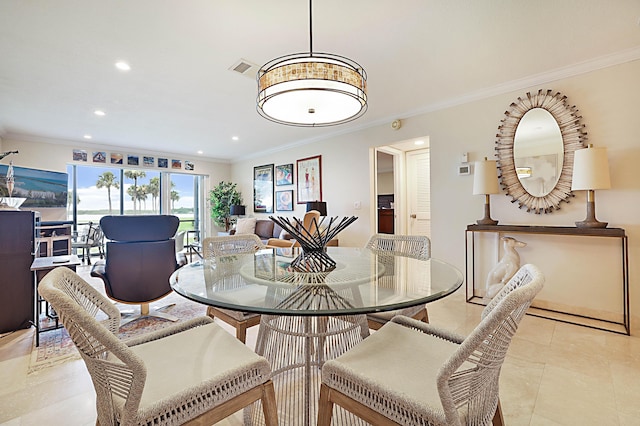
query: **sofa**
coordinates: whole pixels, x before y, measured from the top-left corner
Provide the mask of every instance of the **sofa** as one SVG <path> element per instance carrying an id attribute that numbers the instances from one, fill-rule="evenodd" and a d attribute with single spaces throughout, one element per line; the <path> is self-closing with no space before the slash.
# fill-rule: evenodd
<path id="1" fill-rule="evenodd" d="M 253 233 L 257 235 L 264 244 L 266 245 L 269 239 L 273 238 L 280 239 L 289 239 L 289 234 L 283 231 L 281 227 L 269 219 L 243 218 L 238 220 L 235 229 L 230 230 L 229 235 Z"/>
<path id="2" fill-rule="evenodd" d="M 270 219 L 246 218 L 238 219 L 235 229 L 230 230 L 229 235 L 253 233 L 257 235 L 264 244 L 273 247 L 290 247 L 294 245 L 299 245 L 290 234 L 285 231 L 277 224 Z M 338 239 L 333 239 L 326 245 L 331 246 L 338 246 Z M 275 240 L 282 240 L 280 242 Z"/>

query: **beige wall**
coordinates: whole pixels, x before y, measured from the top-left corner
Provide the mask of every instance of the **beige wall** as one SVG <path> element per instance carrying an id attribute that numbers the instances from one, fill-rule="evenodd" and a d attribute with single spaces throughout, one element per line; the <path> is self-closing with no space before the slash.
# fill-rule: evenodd
<path id="1" fill-rule="evenodd" d="M 535 87 L 524 87 L 520 90 L 441 110 L 403 119 L 403 127 L 396 132 L 387 124 L 280 152 L 234 163 L 232 171 L 233 181 L 239 183 L 251 213 L 252 166 L 272 163 L 281 164 L 314 155 L 322 155 L 323 198 L 328 204 L 328 215 L 356 215 L 360 219 L 340 234 L 340 245 L 364 245 L 370 232 L 370 193 L 369 148 L 427 135 L 430 139 L 431 157 L 433 256 L 450 261 L 464 271 L 465 263 L 465 228 L 483 215 L 483 196 L 472 196 L 473 176 L 458 176 L 456 170 L 461 152 L 469 152 L 469 162 L 494 156 L 495 137 L 499 123 L 511 103 L 528 91 L 551 89 L 562 92 L 580 110 L 591 144 L 607 147 L 611 170 L 612 189 L 596 192 L 597 217 L 613 227 L 625 228 L 629 239 L 629 251 L 632 315 L 640 312 L 640 277 L 635 266 L 640 264 L 640 181 L 636 169 L 640 163 L 640 122 L 638 118 L 640 93 L 640 61 L 634 61 Z M 492 216 L 503 224 L 570 226 L 585 217 L 585 194 L 580 191 L 568 204 L 564 203 L 559 211 L 546 215 L 535 215 L 520 209 L 505 194 L 492 196 Z M 579 255 L 581 243 L 571 240 L 560 258 L 550 259 L 561 272 L 563 262 L 574 265 L 583 262 Z M 603 257 L 601 268 L 618 275 L 619 262 Z M 558 281 L 571 282 L 576 279 L 556 271 L 550 286 L 561 285 Z M 618 293 L 620 285 L 615 281 L 601 284 Z M 354 210 L 354 201 L 362 201 L 362 210 Z M 294 213 L 299 216 L 305 211 L 301 204 Z M 638 316 L 631 325 L 640 326 Z M 539 245 L 528 250 L 544 249 Z M 576 286 L 575 292 L 585 291 Z"/>

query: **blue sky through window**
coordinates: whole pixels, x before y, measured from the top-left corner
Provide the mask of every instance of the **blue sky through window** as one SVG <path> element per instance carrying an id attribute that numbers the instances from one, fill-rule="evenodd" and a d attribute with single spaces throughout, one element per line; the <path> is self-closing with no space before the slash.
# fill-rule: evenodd
<path id="1" fill-rule="evenodd" d="M 119 180 L 120 173 L 120 169 L 116 168 L 87 166 L 77 165 L 78 174 L 77 179 L 78 195 L 80 199 L 80 203 L 78 207 L 81 210 L 91 210 L 108 209 L 108 205 L 107 190 L 105 188 L 97 189 L 96 184 L 101 174 L 107 171 L 111 171 Z M 172 181 L 175 185 L 173 189 L 179 193 L 180 199 L 174 203 L 174 208 L 186 207 L 193 208 L 193 183 L 194 175 L 172 173 L 171 176 Z M 160 176 L 160 172 L 154 169 L 147 170 L 143 168 L 138 168 L 146 173 L 146 177 L 138 179 L 138 185 L 148 184 L 151 178 Z M 133 209 L 133 203 L 130 198 L 126 193 L 126 189 L 133 184 L 132 179 L 124 178 L 125 197 L 124 201 L 125 205 L 125 210 Z M 116 211 L 119 209 L 119 191 L 112 188 L 111 193 L 112 208 Z M 152 206 L 151 198 L 149 197 L 146 208 L 151 210 Z M 71 180 L 72 166 L 68 165 L 67 170 Z M 70 182 L 70 191 L 72 186 Z"/>

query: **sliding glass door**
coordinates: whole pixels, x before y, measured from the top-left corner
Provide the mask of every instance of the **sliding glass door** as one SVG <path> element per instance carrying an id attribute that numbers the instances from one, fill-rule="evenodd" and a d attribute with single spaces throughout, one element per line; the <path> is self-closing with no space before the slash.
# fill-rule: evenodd
<path id="1" fill-rule="evenodd" d="M 69 177 L 69 197 L 68 220 L 73 221 L 75 229 L 90 222 L 98 223 L 101 217 L 107 215 L 131 215 L 174 214 L 181 218 L 180 230 L 190 231 L 191 238 L 196 238 L 204 231 L 203 226 L 206 221 L 201 215 L 205 211 L 203 191 L 205 176 L 164 172 L 153 170 L 107 167 L 85 166 L 75 164 L 66 166 Z"/>

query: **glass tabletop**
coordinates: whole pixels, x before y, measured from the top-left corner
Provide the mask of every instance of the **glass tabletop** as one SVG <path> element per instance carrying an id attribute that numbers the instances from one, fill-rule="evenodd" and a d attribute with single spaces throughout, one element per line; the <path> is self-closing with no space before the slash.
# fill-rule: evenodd
<path id="1" fill-rule="evenodd" d="M 262 314 L 308 316 L 365 314 L 400 309 L 434 301 L 453 293 L 462 285 L 463 277 L 459 270 L 447 263 L 436 259 L 423 260 L 362 248 L 328 247 L 327 253 L 336 263 L 335 269 L 327 272 L 303 272 L 295 270 L 290 264 L 299 253 L 294 249 L 268 249 L 249 254 L 233 255 L 201 260 L 186 265 L 174 272 L 169 280 L 174 291 L 189 299 L 215 307 Z"/>

